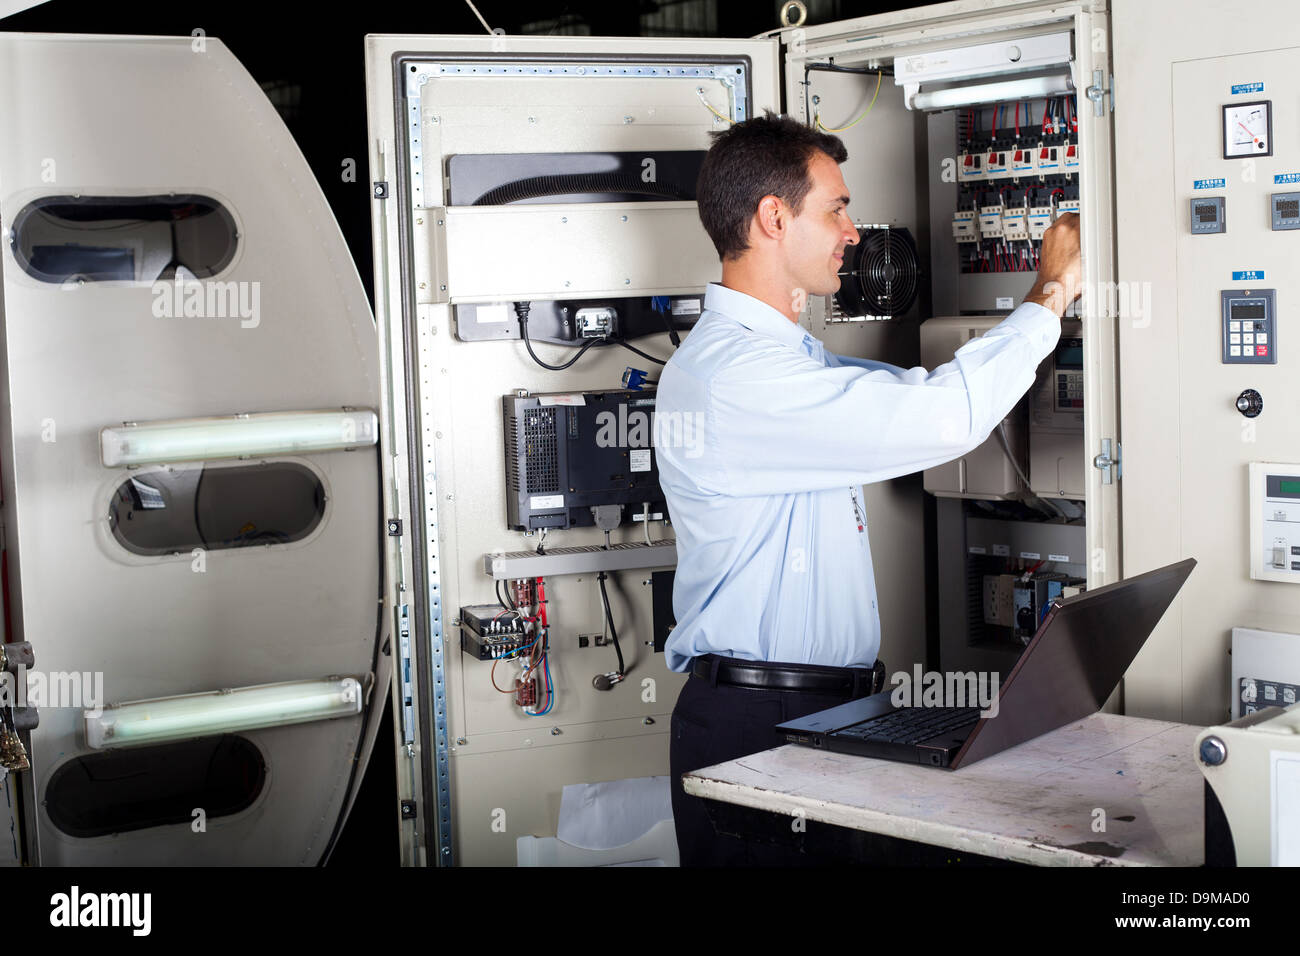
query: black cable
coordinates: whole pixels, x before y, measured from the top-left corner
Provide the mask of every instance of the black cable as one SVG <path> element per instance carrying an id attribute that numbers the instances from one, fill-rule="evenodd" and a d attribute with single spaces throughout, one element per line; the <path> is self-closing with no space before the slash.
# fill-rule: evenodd
<path id="1" fill-rule="evenodd" d="M 621 676 L 626 675 L 625 667 L 620 645 L 613 621 L 609 600 L 607 595 L 605 583 L 606 573 L 602 571 L 597 575 L 608 628 L 618 659 L 618 668 L 617 673 Z"/>
<path id="2" fill-rule="evenodd" d="M 674 323 L 670 309 L 671 305 L 668 310 L 657 310 L 663 319 L 671 341 L 675 349 L 680 346 L 680 337 Z"/>
<path id="3" fill-rule="evenodd" d="M 566 370 L 576 363 L 586 351 L 594 346 L 611 344 L 610 340 L 592 339 L 579 348 L 577 352 L 566 362 L 560 365 L 552 365 L 539 358 L 533 349 L 528 332 L 530 302 L 521 301 L 515 303 L 514 307 L 519 320 L 522 338 L 529 354 L 538 365 L 549 370 L 556 371 Z M 667 364 L 666 360 L 659 359 L 621 340 L 615 343 L 650 361 L 663 366 Z"/>
<path id="4" fill-rule="evenodd" d="M 503 609 L 510 611 L 517 611 L 517 607 L 503 599 L 501 589 L 501 581 L 495 581 L 495 589 L 498 602 Z"/>
<path id="5" fill-rule="evenodd" d="M 529 355 L 540 366 L 551 371 L 560 371 L 568 369 L 577 362 L 587 350 L 602 341 L 598 339 L 592 339 L 582 346 L 569 361 L 561 365 L 552 365 L 540 359 L 534 351 L 528 333 L 528 318 L 530 310 L 530 302 L 515 302 L 514 307 L 520 323 L 521 335 Z"/>
<path id="6" fill-rule="evenodd" d="M 864 74 L 874 74 L 879 72 L 892 76 L 896 75 L 893 70 L 872 70 L 868 68 L 856 68 L 836 66 L 832 62 L 825 64 L 813 64 L 805 63 L 805 71 L 803 80 L 805 107 L 805 115 L 811 123 L 811 116 L 809 98 L 809 72 L 815 70 L 829 72 Z"/>
<path id="7" fill-rule="evenodd" d="M 650 361 L 658 364 L 662 366 L 666 366 L 667 362 L 651 355 L 632 346 L 626 342 L 621 340 L 616 343 L 630 351 Z"/>
<path id="8" fill-rule="evenodd" d="M 825 64 L 814 63 L 806 65 L 806 71 L 819 71 L 873 75 L 880 73 L 893 76 L 895 71 L 888 69 L 880 68 L 836 66 L 832 61 Z"/>

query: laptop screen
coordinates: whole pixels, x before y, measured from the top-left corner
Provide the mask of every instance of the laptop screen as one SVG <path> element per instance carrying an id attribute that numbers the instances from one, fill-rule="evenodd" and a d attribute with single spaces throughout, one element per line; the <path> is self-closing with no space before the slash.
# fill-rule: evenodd
<path id="1" fill-rule="evenodd" d="M 1051 606 L 1035 635 L 1000 689 L 997 718 L 980 720 L 951 764 L 952 768 L 975 761 L 1097 712 L 1116 687 L 1197 563 L 1191 558 L 1081 594 Z"/>

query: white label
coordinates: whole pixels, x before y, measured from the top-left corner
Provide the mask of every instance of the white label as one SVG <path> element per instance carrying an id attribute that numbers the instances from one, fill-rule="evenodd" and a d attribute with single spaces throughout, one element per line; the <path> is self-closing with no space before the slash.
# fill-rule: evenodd
<path id="1" fill-rule="evenodd" d="M 558 508 L 564 507 L 564 495 L 552 495 L 550 496 L 533 496 L 529 498 L 530 509 L 535 510 Z"/>
<path id="2" fill-rule="evenodd" d="M 475 312 L 476 322 L 485 323 L 506 322 L 510 320 L 509 311 L 505 304 L 479 305 Z"/>
<path id="3" fill-rule="evenodd" d="M 585 406 L 585 397 L 579 393 L 573 393 L 571 394 L 559 394 L 538 396 L 539 405 L 544 407 L 557 405 L 570 406 Z"/>
<path id="4" fill-rule="evenodd" d="M 1067 554 L 1053 554 L 1049 553 L 1047 560 L 1054 562 L 1069 562 L 1070 558 Z"/>
<path id="5" fill-rule="evenodd" d="M 1020 552 L 1018 556 L 1022 559 L 1033 560 L 1039 560 L 1041 557 L 1040 553 L 1026 552 Z"/>
<path id="6" fill-rule="evenodd" d="M 652 464 L 651 449 L 632 449 L 630 452 L 630 472 L 647 472 L 651 470 Z"/>
<path id="7" fill-rule="evenodd" d="M 701 310 L 701 304 L 699 299 L 684 299 L 672 301 L 671 309 L 673 315 L 684 315 L 699 314 Z"/>
<path id="8" fill-rule="evenodd" d="M 972 546 L 968 547 L 969 554 L 983 555 L 987 553 L 985 548 L 981 546 Z"/>
<path id="9" fill-rule="evenodd" d="M 992 554 L 995 556 L 1010 556 L 1010 550 L 1009 546 L 1005 545 L 994 544 L 992 547 Z"/>
<path id="10" fill-rule="evenodd" d="M 1001 297 L 996 297 L 995 304 L 995 308 L 1000 309 L 1014 309 L 1014 297 Z"/>
<path id="11" fill-rule="evenodd" d="M 131 482 L 139 497 L 141 510 L 146 510 L 167 508 L 161 491 L 134 478 L 130 478 Z"/>

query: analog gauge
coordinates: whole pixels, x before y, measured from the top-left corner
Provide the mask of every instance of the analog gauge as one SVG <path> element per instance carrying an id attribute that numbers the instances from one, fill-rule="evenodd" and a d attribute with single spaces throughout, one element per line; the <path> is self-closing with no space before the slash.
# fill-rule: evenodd
<path id="1" fill-rule="evenodd" d="M 1250 103 L 1223 106 L 1224 128 L 1224 140 L 1223 155 L 1225 159 L 1252 156 L 1272 156 L 1271 101 L 1259 101 Z"/>

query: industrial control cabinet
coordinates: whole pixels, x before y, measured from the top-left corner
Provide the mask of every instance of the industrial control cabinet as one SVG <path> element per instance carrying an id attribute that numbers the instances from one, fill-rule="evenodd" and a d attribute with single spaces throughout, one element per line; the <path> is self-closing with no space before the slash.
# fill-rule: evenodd
<path id="1" fill-rule="evenodd" d="M 517 835 L 554 833 L 556 800 L 565 783 L 666 773 L 668 717 L 681 680 L 653 650 L 652 581 L 672 565 L 662 556 L 673 532 L 653 505 L 627 505 L 611 527 L 571 521 L 577 487 L 530 492 L 518 469 L 505 475 L 492 456 L 504 426 L 514 437 L 507 456 L 550 455 L 551 423 L 572 419 L 536 405 L 534 397 L 618 387 L 624 366 L 648 367 L 629 352 L 600 346 L 577 358 L 588 336 L 616 345 L 635 318 L 634 302 L 660 302 L 672 328 L 643 324 L 636 346 L 663 359 L 697 315 L 705 285 L 721 275 L 717 258 L 696 217 L 689 175 L 716 130 L 771 109 L 837 134 L 850 153 L 843 169 L 860 235 L 836 295 L 810 298 L 800 322 L 835 352 L 909 366 L 924 364 L 922 321 L 942 314 L 967 327 L 989 328 L 1017 306 L 1033 282 L 1041 234 L 1062 211 L 1082 211 L 1085 280 L 1101 287 L 1113 281 L 1111 90 L 1106 6 L 1092 3 L 963 2 L 817 26 L 791 27 L 751 41 L 432 36 L 370 37 L 367 52 L 378 310 L 390 432 L 383 454 L 393 466 L 388 513 L 403 516 L 405 532 L 389 541 L 390 613 L 410 631 L 409 682 L 398 685 L 402 793 L 419 811 L 402 825 L 408 862 L 510 863 Z M 1047 364 L 1008 432 L 1015 468 L 999 446 L 971 452 L 987 464 L 960 470 L 971 484 L 951 493 L 1014 503 L 1030 480 L 1062 504 L 1044 512 L 1069 540 L 1068 576 L 1058 554 L 1023 600 L 1046 601 L 1048 576 L 1104 584 L 1119 576 L 1117 481 L 1090 460 L 1117 439 L 1114 328 L 1075 319 L 1069 348 Z M 883 618 L 882 658 L 893 668 L 926 661 L 925 538 L 926 484 L 917 474 L 864 489 Z M 499 587 L 533 601 L 543 578 L 557 696 L 551 710 L 546 681 L 511 698 L 495 691 L 487 652 L 506 656 L 495 671 L 530 681 L 536 658 L 505 651 L 458 653 L 461 608 L 479 618 Z M 576 640 L 607 629 L 597 579 L 608 561 L 645 565 L 619 572 L 612 620 L 636 635 L 636 661 L 623 684 L 597 691 L 591 676 L 610 667 L 610 650 Z M 1007 634 L 997 667 L 1010 660 L 1039 609 L 1036 603 Z M 1035 565 L 1017 554 L 994 569 L 1027 572 Z M 531 422 L 539 445 L 519 446 Z M 498 647 L 517 640 L 510 624 Z"/>
<path id="2" fill-rule="evenodd" d="M 0 707 L 0 753 L 21 737 L 32 765 L 4 778 L 17 833 L 12 863 L 318 863 L 335 841 L 372 748 L 384 693 L 392 696 L 400 805 L 392 809 L 405 864 L 511 864 L 529 857 L 519 840 L 554 836 L 564 786 L 667 774 L 671 710 L 685 677 L 664 666 L 676 534 L 658 486 L 652 419 L 655 368 L 689 332 L 721 267 L 696 214 L 695 178 L 712 133 L 770 108 L 841 137 L 858 238 L 835 295 L 808 299 L 799 323 L 841 355 L 930 367 L 1016 309 L 1036 277 L 1043 232 L 1064 211 L 1081 215 L 1084 293 L 1022 402 L 985 441 L 948 465 L 864 488 L 887 667 L 1007 670 L 1050 600 L 1192 556 L 1199 566 L 1110 703 L 1130 714 L 1209 723 L 1226 716 L 1232 629 L 1300 633 L 1300 562 L 1288 523 L 1300 473 L 1285 312 L 1300 294 L 1291 266 L 1300 232 L 1300 122 L 1294 81 L 1300 26 L 1281 0 L 1255 2 L 1246 16 L 1206 0 L 962 0 L 827 24 L 785 26 L 751 39 L 371 35 L 365 49 L 375 320 L 335 222 L 289 134 L 252 78 L 217 38 L 0 36 L 0 166 L 5 330 L 0 431 L 8 640 L 30 642 L 39 667 L 103 672 L 113 721 L 55 706 L 32 729 Z M 226 698 L 320 685 L 329 705 L 297 724 L 279 718 L 217 734 Z M 158 699 L 203 717 L 152 751 L 120 743 Z M 222 800 L 205 841 L 179 807 L 204 772 Z M 166 798 L 161 816 L 132 788 L 102 781 L 143 780 Z M 86 90 L 113 95 L 114 111 L 87 110 Z M 224 302 L 187 296 L 190 287 L 236 295 Z"/>

